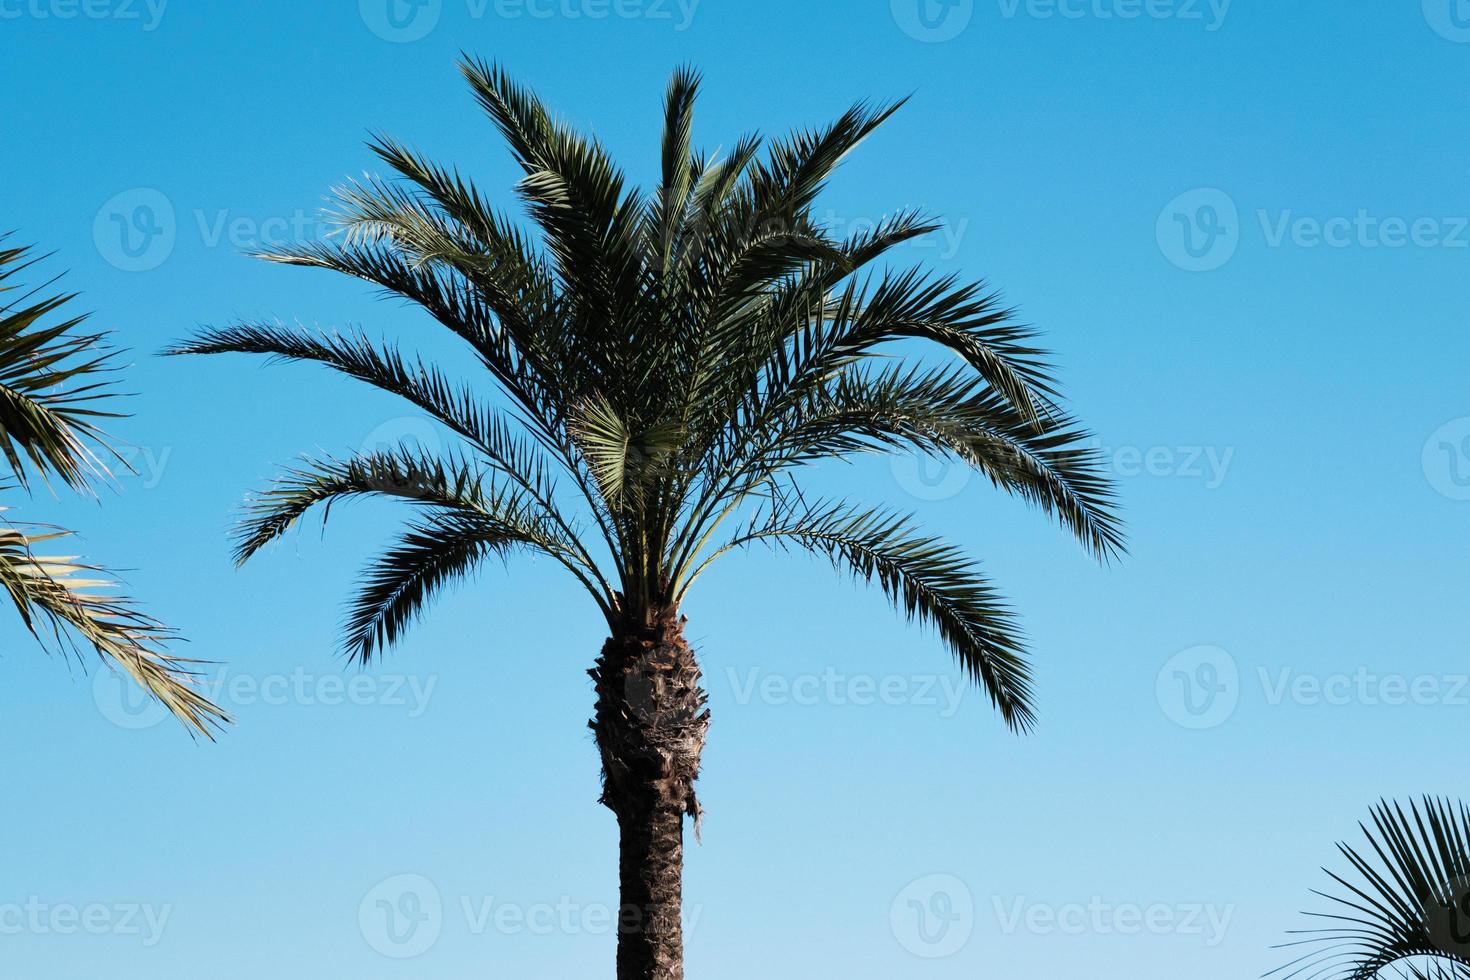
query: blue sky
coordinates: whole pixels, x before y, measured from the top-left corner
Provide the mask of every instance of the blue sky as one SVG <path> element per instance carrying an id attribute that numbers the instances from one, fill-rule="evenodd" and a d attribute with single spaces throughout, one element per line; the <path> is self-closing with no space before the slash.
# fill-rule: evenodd
<path id="1" fill-rule="evenodd" d="M 421 317 L 346 280 L 248 261 L 242 249 L 319 235 L 315 213 L 330 185 L 374 167 L 363 137 L 382 130 L 469 171 L 492 197 L 511 204 L 512 165 L 453 70 L 460 49 L 503 62 L 573 120 L 595 130 L 641 184 L 656 171 L 660 92 L 673 66 L 691 61 L 707 73 L 697 137 L 707 147 L 830 119 L 857 98 L 915 98 L 846 164 L 818 210 L 846 229 L 913 205 L 945 216 L 946 233 L 906 249 L 902 260 L 993 282 L 1046 334 L 1074 408 L 1095 431 L 1118 478 L 1133 554 L 1101 569 L 1042 518 L 957 472 L 886 461 L 813 474 L 813 484 L 911 508 L 982 559 L 1024 616 L 1037 663 L 1041 726 L 1030 738 L 1010 736 L 934 639 L 816 561 L 748 554 L 707 575 L 686 608 L 715 712 L 703 777 L 704 843 L 686 852 L 690 976 L 1145 978 L 1257 976 L 1285 960 L 1274 951 L 1375 799 L 1463 792 L 1470 522 L 1470 406 L 1463 287 L 1470 249 L 1466 91 L 1470 83 L 1470 12 L 1457 0 L 1361 5 L 1192 0 L 887 0 L 840 6 L 743 0 L 455 0 L 216 4 L 168 0 L 0 0 L 0 73 L 7 94 L 0 225 L 57 253 L 50 263 L 133 355 L 134 417 L 119 426 L 139 469 L 99 502 L 24 500 L 15 515 L 68 523 L 188 640 L 240 723 L 215 745 L 197 745 L 110 682 L 34 652 L 14 622 L 3 623 L 0 735 L 10 752 L 0 796 L 0 978 L 142 978 L 598 976 L 611 972 L 616 828 L 599 806 L 586 670 L 603 638 L 595 609 L 544 562 L 485 569 L 382 663 L 360 674 L 335 654 L 333 630 L 355 571 L 396 526 L 391 507 L 346 507 L 236 572 L 225 539 L 242 497 L 299 454 L 443 437 L 390 400 L 309 368 L 153 356 L 198 325 L 255 315 L 363 328 L 451 357 Z"/>

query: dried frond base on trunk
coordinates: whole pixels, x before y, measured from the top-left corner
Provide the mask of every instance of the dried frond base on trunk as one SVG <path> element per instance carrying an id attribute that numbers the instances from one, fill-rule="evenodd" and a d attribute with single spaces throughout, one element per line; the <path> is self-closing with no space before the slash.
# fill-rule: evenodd
<path id="1" fill-rule="evenodd" d="M 617 980 L 683 980 L 682 893 L 683 822 L 686 815 L 699 819 L 700 811 L 694 787 L 710 722 L 695 655 L 683 637 L 684 620 L 671 608 L 651 617 L 651 624 L 630 623 L 607 641 L 591 674 L 597 694 L 595 717 L 592 722 L 604 768 L 602 802 L 616 814 L 620 829 L 620 899 Z"/>

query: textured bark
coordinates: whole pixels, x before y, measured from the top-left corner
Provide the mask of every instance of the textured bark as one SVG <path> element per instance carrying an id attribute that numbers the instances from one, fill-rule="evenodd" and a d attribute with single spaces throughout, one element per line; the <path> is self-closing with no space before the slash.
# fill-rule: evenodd
<path id="1" fill-rule="evenodd" d="M 608 639 L 593 671 L 597 701 L 592 726 L 603 761 L 603 802 L 617 816 L 620 832 L 620 905 L 617 964 L 617 980 L 679 980 L 683 979 L 682 894 L 683 825 L 686 814 L 698 821 L 701 813 L 694 789 L 710 719 L 694 653 L 683 637 L 684 620 L 671 608 L 621 627 Z"/>

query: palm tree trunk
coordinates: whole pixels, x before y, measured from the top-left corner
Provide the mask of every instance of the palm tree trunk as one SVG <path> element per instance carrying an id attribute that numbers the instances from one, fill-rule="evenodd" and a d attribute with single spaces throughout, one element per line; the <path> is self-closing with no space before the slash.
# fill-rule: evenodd
<path id="1" fill-rule="evenodd" d="M 616 814 L 620 832 L 620 898 L 617 964 L 617 980 L 683 980 L 682 896 L 683 822 L 687 814 L 698 822 L 701 812 L 693 789 L 710 720 L 697 662 L 683 635 L 684 621 L 674 609 L 664 609 L 619 628 L 608 640 L 591 674 L 598 697 L 592 723 L 603 762 L 603 803 Z"/>

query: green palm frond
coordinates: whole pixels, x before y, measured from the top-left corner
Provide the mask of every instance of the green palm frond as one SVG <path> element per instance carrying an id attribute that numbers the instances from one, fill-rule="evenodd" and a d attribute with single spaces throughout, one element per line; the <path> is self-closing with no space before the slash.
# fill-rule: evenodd
<path id="1" fill-rule="evenodd" d="M 285 470 L 271 487 L 249 500 L 236 535 L 236 562 L 242 564 L 291 529 L 308 511 L 322 505 L 325 522 L 334 503 L 360 497 L 381 497 L 402 500 L 443 513 L 480 518 L 494 518 L 517 528 L 523 538 L 567 568 L 605 605 L 611 602 L 610 590 L 580 544 L 571 523 L 557 511 L 552 490 L 544 496 L 532 491 L 537 484 L 492 479 L 499 471 L 456 458 L 444 459 L 423 453 L 407 445 L 397 449 L 339 459 L 331 457 L 305 461 L 305 465 Z"/>
<path id="2" fill-rule="evenodd" d="M 533 512 L 543 540 L 528 543 L 557 557 L 594 596 L 611 627 L 667 613 L 708 563 L 739 544 L 719 544 L 755 510 L 760 524 L 735 540 L 799 543 L 880 584 L 911 615 L 932 622 L 1017 729 L 1032 724 L 1029 680 L 1013 618 L 990 585 L 954 550 L 883 511 L 804 511 L 770 489 L 809 464 L 874 452 L 939 453 L 983 473 L 997 489 L 1038 506 L 1102 560 L 1122 553 L 1123 533 L 1101 458 L 1063 406 L 1048 356 L 992 288 L 883 261 L 939 224 L 916 209 L 902 208 L 862 233 L 840 236 L 815 215 L 815 203 L 842 162 L 902 105 L 858 103 L 830 124 L 771 140 L 746 134 L 721 155 L 699 152 L 692 137 L 701 76 L 678 69 L 664 94 L 657 185 L 646 193 L 631 186 L 602 143 L 572 128 L 499 66 L 466 58 L 460 66 L 476 100 L 504 139 L 520 172 L 513 192 L 531 220 L 519 229 L 468 176 L 384 135 L 369 146 L 390 172 L 338 187 L 329 213 L 340 237 L 267 253 L 265 259 L 353 276 L 419 306 L 468 346 L 485 370 L 485 390 L 454 385 L 422 359 L 351 336 L 310 334 L 252 322 L 206 332 L 176 353 L 248 352 L 320 363 L 405 398 L 463 441 L 442 473 L 430 463 L 379 460 L 358 465 L 455 493 L 456 473 L 483 474 Z M 372 591 L 354 619 L 358 655 L 409 623 L 433 588 L 506 548 L 478 537 L 483 507 L 433 499 L 391 558 L 411 568 L 400 603 L 389 567 L 374 565 Z M 374 490 L 349 464 L 322 460 L 288 477 L 246 521 L 244 558 L 317 503 Z M 949 367 L 900 360 L 927 351 Z"/>
<path id="3" fill-rule="evenodd" d="M 103 420 L 122 417 L 112 409 L 114 360 L 102 334 L 78 330 L 85 316 L 50 320 L 74 295 L 44 295 L 55 279 L 5 302 L 17 274 L 33 265 L 27 248 L 4 247 L 0 235 L 0 446 L 15 484 L 0 481 L 0 490 L 28 489 L 32 469 L 44 479 L 55 476 L 78 491 L 89 492 L 94 481 L 110 476 L 105 459 L 122 460 L 100 427 Z M 25 626 L 45 648 L 74 652 L 88 646 L 111 668 L 127 674 L 193 732 L 209 737 L 230 718 L 198 692 L 195 662 L 169 653 L 166 646 L 178 638 L 129 599 L 116 594 L 117 582 L 109 572 L 76 556 L 50 554 L 48 550 L 74 533 L 68 530 L 0 523 L 0 582 Z"/>
<path id="4" fill-rule="evenodd" d="M 1384 800 L 1372 810 L 1371 826 L 1361 826 L 1369 847 L 1361 850 L 1342 843 L 1337 846 L 1352 872 L 1326 872 L 1338 890 L 1334 892 L 1313 892 L 1331 903 L 1328 911 L 1308 914 L 1326 925 L 1293 933 L 1301 937 L 1285 946 L 1305 951 L 1287 965 L 1268 975 L 1284 978 L 1309 977 L 1325 980 L 1364 980 L 1395 975 L 1420 980 L 1467 980 L 1470 976 L 1470 806 L 1429 798 L 1407 808 Z"/>
<path id="5" fill-rule="evenodd" d="M 116 369 L 102 334 L 77 332 L 84 315 L 49 324 L 42 322 L 74 298 L 74 294 L 38 296 L 52 281 L 10 300 L 5 294 L 16 289 L 12 278 L 31 265 L 26 248 L 5 248 L 0 235 L 0 447 L 16 481 L 27 488 L 31 466 L 43 476 L 55 475 L 77 490 L 86 490 L 94 479 L 110 475 L 103 457 L 119 458 L 107 443 L 99 422 L 120 415 L 104 407 L 102 401 L 114 394 L 109 374 Z"/>
<path id="6" fill-rule="evenodd" d="M 1023 638 L 1012 612 L 978 571 L 975 564 L 942 540 L 919 533 L 910 518 L 879 509 L 867 509 L 847 503 L 822 502 L 807 506 L 795 495 L 778 496 L 769 512 L 717 551 L 716 555 L 760 541 L 777 546 L 793 543 L 830 559 L 834 566 L 880 586 L 888 597 L 912 619 L 935 627 L 970 676 L 982 684 L 1007 724 L 1017 731 L 1029 731 L 1035 723 L 1030 668 L 1026 660 Z"/>
<path id="7" fill-rule="evenodd" d="M 501 500 L 484 510 L 440 512 L 410 525 L 399 542 L 373 561 L 363 575 L 363 584 L 352 602 L 344 632 L 344 643 L 351 657 L 365 664 L 376 652 L 394 644 L 407 626 L 418 616 L 427 600 L 447 583 L 470 573 L 482 559 L 494 553 L 504 556 L 517 547 L 554 555 L 560 544 L 540 520 L 511 501 Z"/>
<path id="8" fill-rule="evenodd" d="M 76 556 L 44 553 L 74 533 L 59 528 L 30 532 L 14 526 L 0 525 L 0 582 L 28 630 L 46 647 L 76 653 L 79 644 L 91 648 L 109 667 L 125 673 L 195 733 L 211 738 L 214 732 L 231 718 L 197 691 L 196 662 L 167 653 L 167 644 L 178 639 L 164 626 L 140 611 L 131 600 L 111 594 L 119 584 L 107 571 Z"/>

